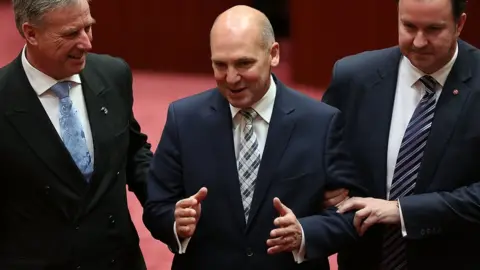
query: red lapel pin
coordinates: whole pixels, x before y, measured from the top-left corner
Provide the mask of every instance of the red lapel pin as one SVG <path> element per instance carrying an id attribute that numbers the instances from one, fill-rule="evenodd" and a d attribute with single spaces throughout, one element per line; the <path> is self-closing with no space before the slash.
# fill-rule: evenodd
<path id="1" fill-rule="evenodd" d="M 459 91 L 456 89 L 454 90 L 453 91 L 453 95 L 458 95 Z"/>

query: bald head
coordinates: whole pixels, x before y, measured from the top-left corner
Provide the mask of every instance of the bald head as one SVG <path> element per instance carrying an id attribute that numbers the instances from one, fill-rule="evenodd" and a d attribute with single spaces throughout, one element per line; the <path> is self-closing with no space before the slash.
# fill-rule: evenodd
<path id="1" fill-rule="evenodd" d="M 275 42 L 275 38 L 273 28 L 267 17 L 261 12 L 248 6 L 242 5 L 237 5 L 220 14 L 216 19 L 212 27 L 210 35 L 211 40 L 214 35 L 226 36 L 225 35 L 243 36 L 254 33 L 258 36 L 258 40 L 263 48 L 268 49 Z"/>

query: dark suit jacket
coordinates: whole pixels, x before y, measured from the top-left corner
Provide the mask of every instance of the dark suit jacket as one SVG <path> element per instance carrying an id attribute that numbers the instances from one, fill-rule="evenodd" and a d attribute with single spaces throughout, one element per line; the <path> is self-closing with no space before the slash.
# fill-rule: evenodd
<path id="1" fill-rule="evenodd" d="M 228 102 L 216 88 L 175 102 L 170 105 L 164 130 L 153 160 L 148 182 L 148 198 L 144 210 L 144 222 L 154 237 L 167 244 L 176 254 L 178 247 L 173 231 L 175 203 L 181 199 L 193 195 L 203 186 L 208 188 L 208 196 L 202 204 L 202 215 L 185 254 L 175 255 L 172 269 L 329 269 L 327 256 L 335 252 L 343 244 L 357 237 L 352 225 L 352 215 L 339 216 L 333 209 L 320 212 L 325 186 L 347 186 L 357 189 L 351 163 L 341 149 L 341 126 L 337 110 L 286 87 L 276 79 L 277 93 L 265 148 L 260 166 L 251 210 L 247 225 L 244 219 L 234 148 L 231 113 Z M 299 217 L 305 233 L 308 262 L 296 265 L 291 252 L 273 256 L 267 254 L 267 241 L 270 231 L 274 228 L 273 221 L 278 215 L 273 206 L 273 200 L 276 196 Z"/>
<path id="2" fill-rule="evenodd" d="M 440 96 L 438 101 L 434 120 L 416 185 L 415 195 L 403 198 L 400 202 L 407 232 L 407 252 L 409 269 L 480 269 L 480 261 L 477 250 L 469 245 L 480 243 L 480 167 L 478 163 L 480 159 L 480 122 L 478 117 L 480 113 L 480 51 L 463 41 L 459 41 L 459 54 Z M 371 197 L 386 198 L 386 163 L 388 139 L 399 64 L 401 54 L 398 46 L 382 50 L 367 52 L 342 59 L 335 64 L 333 82 L 322 99 L 327 103 L 340 109 L 346 118 L 345 138 L 353 156 L 364 179 L 370 180 L 366 186 L 371 192 Z M 378 269 L 381 247 L 382 226 L 376 226 L 357 244 L 339 253 L 338 260 L 341 269 Z M 455 89 L 459 92 L 457 96 L 452 93 Z"/>
<path id="3" fill-rule="evenodd" d="M 32 270 L 54 270 L 77 269 L 112 269 L 133 270 L 146 269 L 139 247 L 139 239 L 129 214 L 126 196 L 126 184 L 133 190 L 142 204 L 146 198 L 145 185 L 148 165 L 152 155 L 146 136 L 140 132 L 140 128 L 132 113 L 132 77 L 128 66 L 121 60 L 107 56 L 88 54 L 86 67 L 80 74 L 94 142 L 94 173 L 90 184 L 86 183 L 47 115 L 23 70 L 20 56 L 8 65 L 0 69 L 0 154 L 1 158 L 0 167 L 3 194 L 0 199 L 0 269 Z M 102 107 L 107 107 L 107 115 L 102 111 Z"/>

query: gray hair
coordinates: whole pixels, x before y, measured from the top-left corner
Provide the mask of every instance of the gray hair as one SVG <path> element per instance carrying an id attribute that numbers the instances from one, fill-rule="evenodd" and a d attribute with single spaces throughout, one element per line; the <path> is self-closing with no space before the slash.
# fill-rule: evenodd
<path id="1" fill-rule="evenodd" d="M 261 29 L 261 45 L 266 49 L 270 49 L 270 47 L 275 41 L 275 36 L 273 28 L 270 22 L 267 18 L 263 18 L 260 25 Z"/>
<path id="2" fill-rule="evenodd" d="M 40 24 L 42 19 L 45 14 L 58 8 L 61 8 L 69 5 L 78 3 L 79 0 L 12 0 L 13 7 L 15 16 L 15 20 L 16 26 L 20 34 L 24 37 L 22 26 L 26 22 L 33 24 Z M 90 0 L 87 1 L 90 2 Z"/>

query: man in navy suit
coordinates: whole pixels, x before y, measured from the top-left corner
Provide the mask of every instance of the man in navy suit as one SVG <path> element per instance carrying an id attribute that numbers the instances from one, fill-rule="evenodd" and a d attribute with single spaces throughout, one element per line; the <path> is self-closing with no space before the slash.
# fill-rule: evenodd
<path id="1" fill-rule="evenodd" d="M 357 209 L 355 225 L 363 236 L 359 242 L 340 252 L 338 259 L 340 269 L 480 269 L 478 251 L 469 247 L 469 243 L 480 243 L 480 167 L 477 163 L 480 159 L 480 122 L 478 118 L 480 111 L 480 50 L 458 39 L 466 20 L 466 0 L 400 0 L 398 4 L 399 26 L 399 46 L 381 50 L 367 52 L 345 58 L 337 62 L 334 69 L 334 78 L 324 97 L 324 101 L 340 109 L 346 118 L 345 139 L 363 177 L 370 181 L 366 187 L 374 198 L 352 198 L 341 204 L 340 211 Z"/>
<path id="2" fill-rule="evenodd" d="M 154 237 L 167 244 L 175 254 L 172 269 L 329 269 L 327 257 L 337 251 L 343 244 L 355 240 L 358 236 L 353 226 L 353 214 L 339 215 L 334 208 L 320 211 L 325 188 L 357 188 L 355 170 L 341 146 L 342 127 L 338 110 L 289 88 L 280 82 L 271 72 L 271 68 L 279 63 L 279 44 L 275 42 L 273 30 L 267 18 L 257 10 L 243 6 L 236 6 L 219 15 L 212 28 L 210 38 L 212 64 L 218 87 L 170 104 L 164 130 L 153 160 L 148 182 L 148 196 L 144 212 L 144 222 Z"/>

